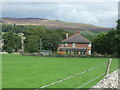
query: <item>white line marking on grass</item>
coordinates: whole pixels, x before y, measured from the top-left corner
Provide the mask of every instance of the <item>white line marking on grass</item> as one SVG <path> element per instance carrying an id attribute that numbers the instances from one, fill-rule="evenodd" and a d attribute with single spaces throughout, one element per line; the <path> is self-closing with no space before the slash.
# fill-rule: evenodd
<path id="1" fill-rule="evenodd" d="M 106 74 L 104 73 L 100 75 L 91 80 L 77 88 L 81 88 L 86 85 L 92 82 L 93 81 L 94 81 L 100 77 Z M 118 68 L 119 67 L 116 67 L 111 70 L 114 70 Z M 76 88 L 76 90 L 77 90 L 77 89 Z"/>
<path id="2" fill-rule="evenodd" d="M 80 88 L 88 84 L 102 76 L 106 74 L 104 73 L 100 75 L 91 80 L 84 84 L 77 88 Z"/>
<path id="3" fill-rule="evenodd" d="M 87 70 L 74 75 L 70 76 L 66 78 L 52 83 L 47 85 L 45 85 L 39 88 L 45 88 L 49 86 L 53 85 L 66 80 L 74 77 L 82 74 L 90 71 L 97 68 L 98 67 L 103 66 L 101 65 L 108 63 L 106 62 L 104 63 L 99 65 L 95 67 L 91 68 Z"/>

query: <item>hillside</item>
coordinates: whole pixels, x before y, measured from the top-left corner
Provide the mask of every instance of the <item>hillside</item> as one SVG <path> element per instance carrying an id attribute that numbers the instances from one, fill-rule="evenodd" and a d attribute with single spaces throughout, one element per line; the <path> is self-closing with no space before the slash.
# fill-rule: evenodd
<path id="1" fill-rule="evenodd" d="M 96 26 L 88 24 L 76 23 L 65 22 L 58 20 L 53 20 L 38 18 L 2 18 L 2 20 L 0 22 L 4 24 L 9 24 L 24 25 L 33 25 L 44 26 L 51 29 L 60 29 L 58 28 L 63 29 L 71 31 L 74 31 L 79 30 L 83 32 L 92 33 L 97 33 L 105 31 L 108 31 L 112 29 L 110 28 L 108 28 Z"/>

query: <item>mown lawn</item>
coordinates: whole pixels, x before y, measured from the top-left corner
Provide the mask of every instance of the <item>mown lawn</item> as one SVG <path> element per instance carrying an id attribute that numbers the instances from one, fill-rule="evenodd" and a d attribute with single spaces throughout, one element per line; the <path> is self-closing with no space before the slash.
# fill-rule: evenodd
<path id="1" fill-rule="evenodd" d="M 4 55 L 2 56 L 3 80 L 3 88 L 38 88 L 56 81 L 63 79 L 67 77 L 81 72 L 97 66 L 103 63 L 108 61 L 108 58 L 66 58 L 48 57 L 41 57 L 25 56 L 9 54 L 8 55 Z M 105 72 L 106 70 L 106 64 L 104 64 L 104 65 L 91 71 L 67 80 L 54 85 L 52 85 L 46 88 L 77 88 L 83 84 Z M 103 76 L 98 79 L 83 87 L 84 88 L 89 88 L 94 85 L 101 79 L 103 78 Z M 113 61 L 111 65 L 111 72 L 113 71 L 112 69 L 116 67 L 117 67 L 118 63 L 117 61 L 114 61 L 118 59 L 113 59 Z"/>

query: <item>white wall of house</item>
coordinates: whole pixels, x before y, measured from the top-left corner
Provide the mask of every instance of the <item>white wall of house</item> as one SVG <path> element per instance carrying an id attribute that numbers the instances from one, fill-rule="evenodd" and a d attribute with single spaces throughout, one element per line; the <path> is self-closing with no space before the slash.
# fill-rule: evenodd
<path id="1" fill-rule="evenodd" d="M 87 45 L 89 46 L 87 47 L 91 47 L 91 43 Z"/>
<path id="2" fill-rule="evenodd" d="M 91 50 L 92 49 L 88 50 L 88 54 L 91 55 Z M 87 47 L 91 47 L 91 43 L 87 45 L 89 46 Z"/>
<path id="3" fill-rule="evenodd" d="M 91 50 L 88 50 L 88 54 L 91 55 Z"/>

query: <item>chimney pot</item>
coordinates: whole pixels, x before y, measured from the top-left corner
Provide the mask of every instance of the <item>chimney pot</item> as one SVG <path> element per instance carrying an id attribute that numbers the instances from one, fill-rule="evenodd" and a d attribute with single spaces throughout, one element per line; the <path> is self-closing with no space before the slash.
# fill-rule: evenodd
<path id="1" fill-rule="evenodd" d="M 79 33 L 82 33 L 78 30 L 78 31 L 75 32 L 81 34 Z"/>
<path id="2" fill-rule="evenodd" d="M 66 38 L 68 38 L 68 33 L 66 33 Z"/>

